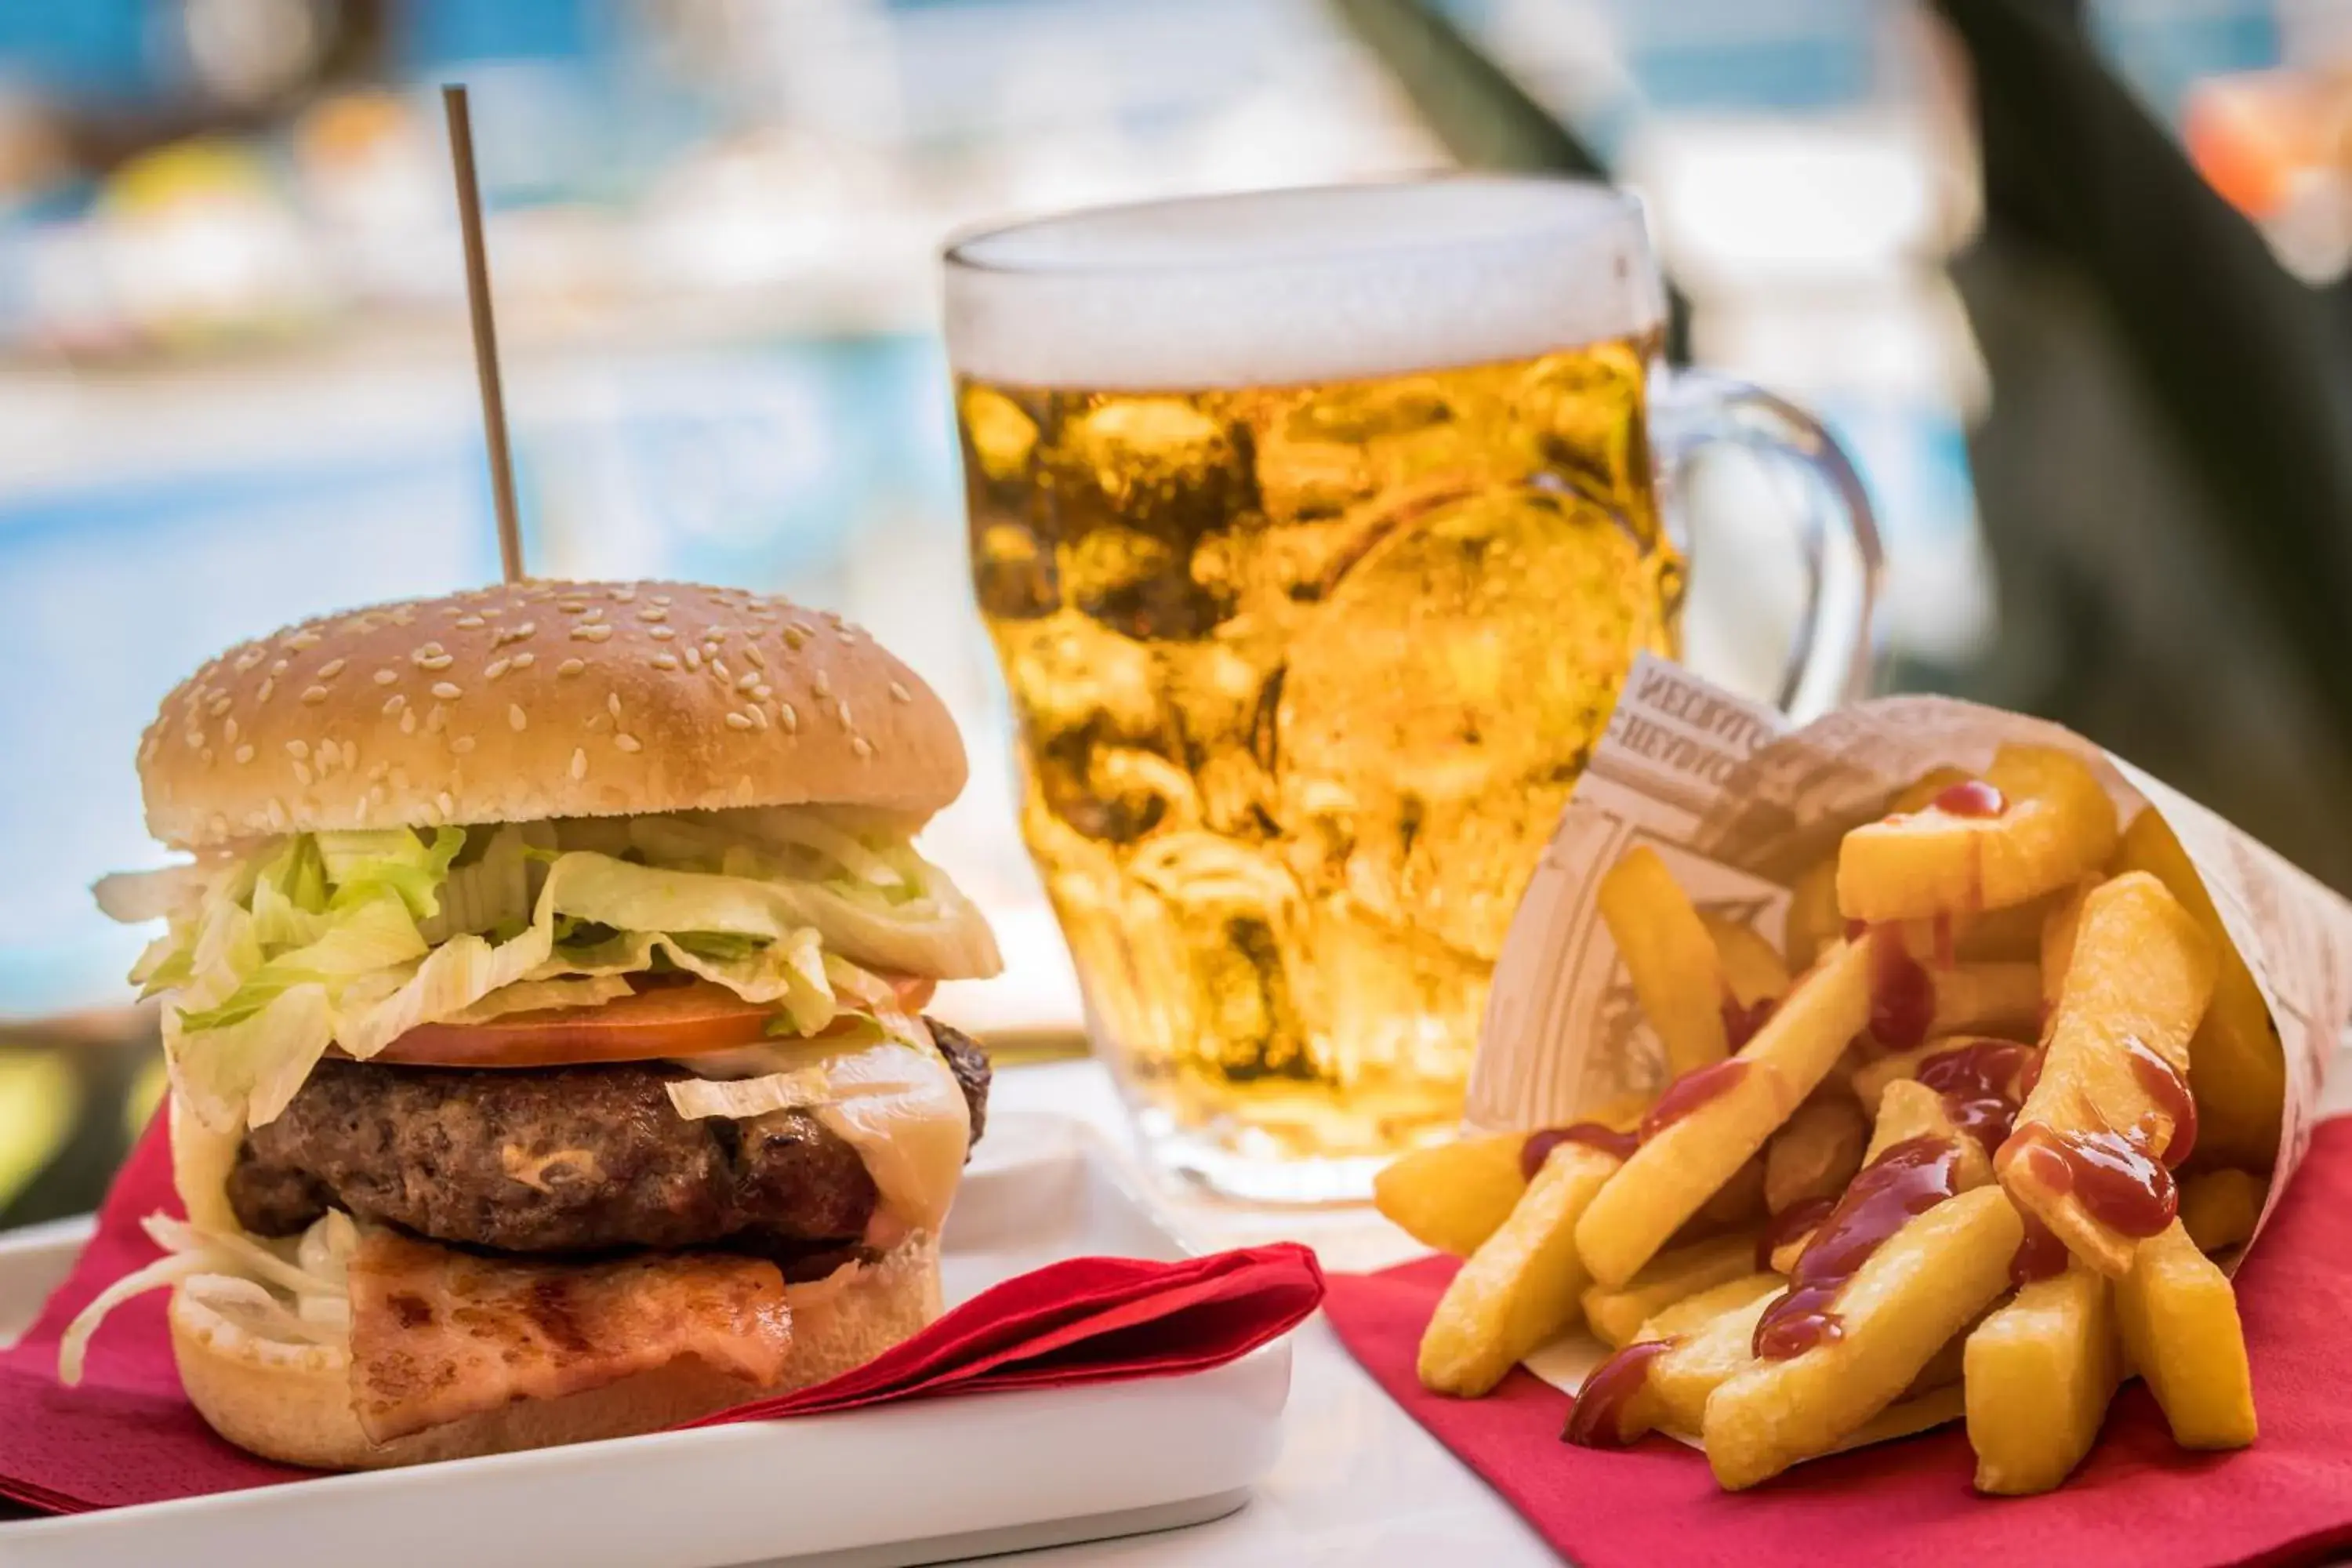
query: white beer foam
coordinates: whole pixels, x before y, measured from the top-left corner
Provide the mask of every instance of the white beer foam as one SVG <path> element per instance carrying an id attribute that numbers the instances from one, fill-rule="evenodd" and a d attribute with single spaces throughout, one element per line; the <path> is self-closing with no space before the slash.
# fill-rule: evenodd
<path id="1" fill-rule="evenodd" d="M 1664 299 L 1638 203 L 1609 187 L 1554 180 L 1466 177 L 1412 183 L 1281 191 L 1104 208 L 1002 228 L 951 246 L 947 258 L 947 342 L 952 366 L 979 379 L 1025 385 L 1139 391 L 1298 384 L 1505 361 L 1647 331 L 1664 320 Z"/>

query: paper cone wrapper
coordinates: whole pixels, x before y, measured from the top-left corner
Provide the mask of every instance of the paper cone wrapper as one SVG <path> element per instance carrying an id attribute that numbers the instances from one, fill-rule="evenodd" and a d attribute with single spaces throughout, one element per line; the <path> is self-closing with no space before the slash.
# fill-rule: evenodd
<path id="1" fill-rule="evenodd" d="M 2191 858 L 2270 1009 L 2283 1043 L 2286 1070 L 2279 1156 L 2262 1217 L 2264 1224 L 2306 1147 L 2327 1068 L 2352 1018 L 2352 904 L 2219 816 L 2062 726 L 1963 701 L 1919 695 L 1866 701 L 1794 730 L 1780 713 L 1715 688 L 1669 662 L 1645 658 L 1638 664 L 1531 879 L 1497 963 L 1467 1100 L 1470 1123 L 1493 1131 L 1561 1125 L 1606 1102 L 1666 1081 L 1664 1052 L 1644 1024 L 1596 902 L 1599 879 L 1633 846 L 1650 844 L 1702 910 L 1748 921 L 1779 944 L 1794 879 L 1833 850 L 1846 829 L 1882 815 L 1892 794 L 1938 764 L 1980 771 L 2004 742 L 2059 747 L 2084 758 L 2107 787 L 2126 822 L 2144 807 L 2158 811 Z"/>

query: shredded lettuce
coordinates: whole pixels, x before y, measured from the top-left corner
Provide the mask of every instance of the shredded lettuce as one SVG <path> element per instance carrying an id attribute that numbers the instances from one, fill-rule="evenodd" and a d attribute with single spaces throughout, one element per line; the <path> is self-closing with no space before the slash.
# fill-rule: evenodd
<path id="1" fill-rule="evenodd" d="M 171 992 L 163 1030 L 175 1088 L 205 1127 L 226 1133 L 275 1118 L 330 1047 L 363 1060 L 423 1023 L 477 1023 L 509 1012 L 593 1004 L 622 994 L 629 974 L 686 971 L 780 1012 L 789 1032 L 814 1036 L 847 1012 L 875 1026 L 858 1037 L 906 1040 L 919 1033 L 877 971 L 950 979 L 993 973 L 1000 962 L 988 927 L 958 890 L 878 818 L 813 806 L 417 831 L 403 828 L 297 835 L 264 842 L 244 856 L 113 898 L 114 907 L 146 914 L 168 900 L 171 929 L 142 954 L 133 975 L 152 992 Z"/>

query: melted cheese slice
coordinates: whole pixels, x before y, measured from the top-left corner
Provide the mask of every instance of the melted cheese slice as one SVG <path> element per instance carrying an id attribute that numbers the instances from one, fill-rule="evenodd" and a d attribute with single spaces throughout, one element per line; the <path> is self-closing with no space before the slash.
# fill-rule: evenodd
<path id="1" fill-rule="evenodd" d="M 669 1098 L 678 1114 L 690 1120 L 716 1116 L 744 1120 L 787 1110 L 805 1110 L 858 1152 L 878 1188 L 881 1211 L 908 1228 L 937 1233 L 949 1210 L 970 1149 L 970 1110 L 951 1070 L 937 1048 L 893 1039 L 863 1046 L 828 1047 L 820 1038 L 727 1053 L 724 1060 L 688 1058 L 680 1063 L 708 1076 L 670 1082 Z"/>

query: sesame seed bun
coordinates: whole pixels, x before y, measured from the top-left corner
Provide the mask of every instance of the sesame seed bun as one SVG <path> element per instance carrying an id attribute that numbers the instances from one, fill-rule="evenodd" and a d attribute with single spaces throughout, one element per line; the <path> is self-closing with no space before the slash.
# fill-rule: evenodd
<path id="1" fill-rule="evenodd" d="M 326 616 L 226 650 L 169 694 L 140 745 L 139 763 L 150 832 L 177 848 L 200 849 L 266 834 L 361 826 L 419 826 L 792 804 L 851 804 L 926 819 L 959 795 L 967 773 L 961 739 L 943 702 L 908 668 L 841 617 L 745 591 L 665 582 L 586 583 L 530 581 Z"/>

